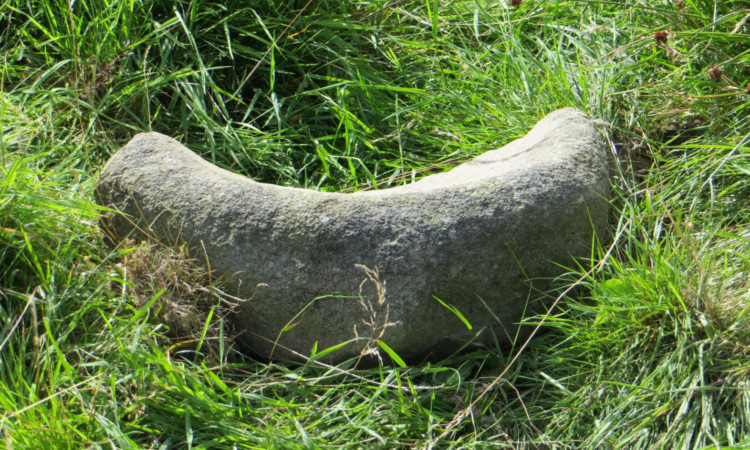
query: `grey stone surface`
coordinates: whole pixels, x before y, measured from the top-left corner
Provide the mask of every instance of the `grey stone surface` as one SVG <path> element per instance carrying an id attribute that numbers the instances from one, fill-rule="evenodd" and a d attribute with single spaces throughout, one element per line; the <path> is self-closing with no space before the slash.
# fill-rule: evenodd
<path id="1" fill-rule="evenodd" d="M 607 148 L 588 117 L 576 109 L 568 108 L 550 113 L 524 137 L 444 173 L 430 176 L 412 184 L 388 189 L 347 194 L 318 192 L 258 183 L 208 163 L 176 141 L 158 133 L 139 134 L 113 156 L 103 170 L 96 191 L 100 201 L 132 216 L 114 215 L 110 223 L 119 239 L 133 231 L 133 220 L 165 239 L 182 239 L 203 256 L 204 248 L 212 270 L 229 276 L 241 296 L 253 298 L 243 303 L 234 320 L 251 350 L 263 356 L 290 357 L 284 346 L 308 356 L 316 342 L 318 351 L 346 341 L 350 343 L 324 357 L 333 363 L 357 356 L 373 334 L 372 327 L 383 332 L 374 334 L 408 361 L 445 356 L 478 334 L 478 341 L 507 343 L 518 332 L 517 324 L 527 308 L 538 309 L 534 292 L 548 288 L 548 280 L 563 272 L 557 264 L 571 264 L 571 255 L 587 256 L 595 228 L 601 236 L 606 228 L 609 189 Z M 376 268 L 386 287 L 384 303 L 378 303 L 375 287 L 361 266 Z M 454 306 L 472 324 L 471 330 L 434 297 Z M 530 292 L 529 279 L 533 280 L 535 290 Z"/>

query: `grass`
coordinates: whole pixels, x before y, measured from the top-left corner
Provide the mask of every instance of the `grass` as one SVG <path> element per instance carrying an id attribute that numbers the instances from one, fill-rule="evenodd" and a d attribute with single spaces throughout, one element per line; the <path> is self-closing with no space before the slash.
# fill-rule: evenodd
<path id="1" fill-rule="evenodd" d="M 750 448 L 750 203 L 750 38 L 746 1 L 674 0 L 488 2 L 415 0 L 243 2 L 95 0 L 85 2 L 0 0 L 0 435 L 10 448 L 312 448 L 316 447 L 681 448 Z M 250 359 L 237 353 L 222 325 L 222 305 L 231 300 L 178 252 L 152 246 L 106 248 L 96 226 L 101 209 L 92 203 L 92 187 L 104 162 L 137 131 L 157 130 L 184 141 L 209 161 L 262 182 L 334 191 L 386 188 L 443 170 L 520 136 L 549 111 L 571 105 L 608 124 L 602 131 L 619 163 L 613 170 L 612 246 L 602 245 L 558 282 L 560 291 L 576 286 L 548 316 L 528 318 L 527 326 L 544 325 L 546 331 L 524 346 L 458 355 L 437 364 L 353 371 L 316 362 L 297 367 Z"/>

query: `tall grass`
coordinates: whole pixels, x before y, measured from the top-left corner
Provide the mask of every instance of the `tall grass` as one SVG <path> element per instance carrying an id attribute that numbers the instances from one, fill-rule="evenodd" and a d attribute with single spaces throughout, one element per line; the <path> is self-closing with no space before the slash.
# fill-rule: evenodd
<path id="1" fill-rule="evenodd" d="M 77 2 L 0 0 L 0 437 L 17 448 L 179 448 L 310 447 L 703 448 L 750 447 L 749 190 L 750 159 L 748 10 L 746 2 L 689 0 L 559 1 L 266 1 L 244 2 L 94 0 Z M 91 190 L 101 164 L 136 132 L 154 130 L 179 138 L 211 162 L 260 181 L 323 190 L 347 191 L 395 186 L 450 167 L 518 137 L 546 113 L 565 106 L 577 106 L 599 121 L 613 155 L 612 246 L 601 244 L 557 283 L 561 292 L 574 283 L 579 287 L 542 321 L 545 331 L 527 345 L 457 355 L 438 364 L 357 371 L 315 363 L 297 367 L 250 359 L 237 353 L 221 326 L 220 306 L 226 297 L 176 253 L 150 247 L 107 249 L 100 238 Z M 201 306 L 197 335 L 178 336 L 176 322 L 164 321 L 170 303 Z M 533 316 L 524 326 L 535 327 L 543 318 Z"/>

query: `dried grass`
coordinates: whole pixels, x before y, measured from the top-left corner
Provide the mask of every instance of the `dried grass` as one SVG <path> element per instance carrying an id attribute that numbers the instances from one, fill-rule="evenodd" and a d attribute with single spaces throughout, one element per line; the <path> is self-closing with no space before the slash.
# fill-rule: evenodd
<path id="1" fill-rule="evenodd" d="M 221 348 L 229 348 L 236 337 L 225 328 L 224 318 L 238 306 L 241 300 L 227 295 L 220 290 L 210 271 L 189 255 L 185 246 L 171 247 L 152 241 L 136 243 L 132 238 L 123 242 L 122 259 L 117 265 L 127 283 L 123 288 L 132 300 L 136 308 L 148 307 L 154 321 L 165 326 L 164 335 L 173 342 L 171 349 L 179 348 L 180 356 L 201 351 L 210 360 L 220 360 L 227 356 L 221 354 Z"/>
<path id="2" fill-rule="evenodd" d="M 356 340 L 366 339 L 366 343 L 360 352 L 360 359 L 368 357 L 375 357 L 381 365 L 383 364 L 379 342 L 388 328 L 397 325 L 397 322 L 390 321 L 390 312 L 389 305 L 386 300 L 386 281 L 380 279 L 379 273 L 377 268 L 369 268 L 363 265 L 357 264 L 356 267 L 362 269 L 367 277 L 359 285 L 358 293 L 359 303 L 367 314 L 367 318 L 361 321 L 369 331 L 369 334 L 365 337 L 360 336 L 357 328 L 357 324 L 353 324 L 353 330 Z M 375 299 L 374 301 L 364 294 L 363 290 L 365 285 L 368 281 L 374 286 L 375 292 Z"/>

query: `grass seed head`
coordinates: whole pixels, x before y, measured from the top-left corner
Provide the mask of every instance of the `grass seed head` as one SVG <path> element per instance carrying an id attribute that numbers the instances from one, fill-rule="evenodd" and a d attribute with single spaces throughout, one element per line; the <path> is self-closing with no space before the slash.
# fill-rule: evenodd
<path id="1" fill-rule="evenodd" d="M 366 278 L 360 283 L 358 296 L 360 304 L 367 314 L 368 318 L 362 321 L 365 326 L 369 331 L 369 335 L 360 337 L 356 324 L 353 327 L 355 338 L 359 340 L 361 338 L 365 340 L 365 344 L 360 353 L 360 357 L 356 365 L 359 365 L 359 361 L 364 357 L 370 356 L 376 358 L 379 364 L 383 364 L 378 345 L 378 341 L 382 338 L 388 328 L 396 326 L 398 322 L 392 322 L 388 319 L 390 315 L 389 306 L 386 301 L 386 281 L 380 279 L 379 273 L 377 268 L 369 268 L 363 265 L 358 264 L 355 266 L 365 272 Z M 374 286 L 374 301 L 363 293 L 363 287 L 368 281 Z"/>
<path id="2" fill-rule="evenodd" d="M 666 44 L 668 41 L 668 33 L 665 31 L 661 30 L 653 33 L 653 36 L 657 44 Z"/>
<path id="3" fill-rule="evenodd" d="M 717 65 L 713 65 L 706 71 L 707 75 L 711 80 L 716 81 L 720 81 L 724 73 L 722 69 L 718 66 Z"/>

